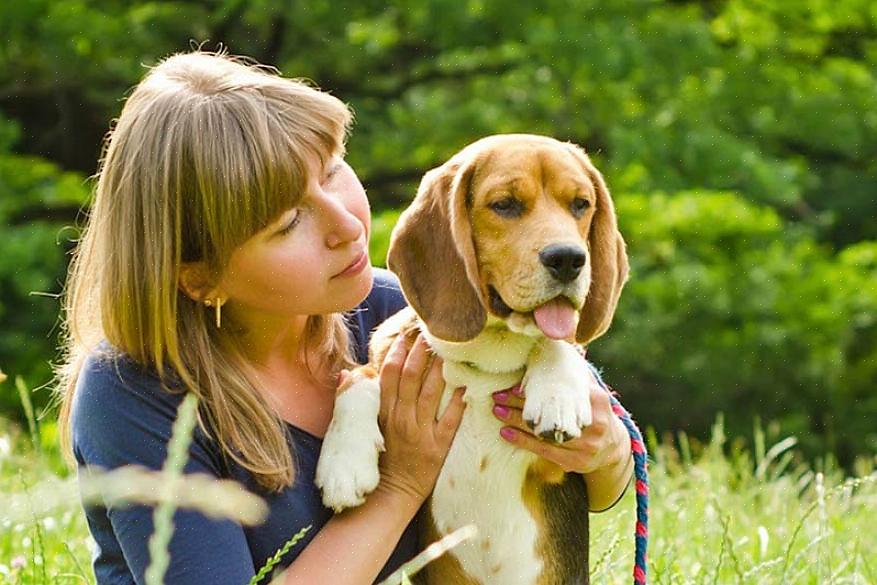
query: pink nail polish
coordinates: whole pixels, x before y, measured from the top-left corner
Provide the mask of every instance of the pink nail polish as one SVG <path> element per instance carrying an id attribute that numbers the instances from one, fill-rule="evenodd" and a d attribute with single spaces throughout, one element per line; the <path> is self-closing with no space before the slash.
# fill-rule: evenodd
<path id="1" fill-rule="evenodd" d="M 522 385 L 519 383 L 514 386 L 513 386 L 511 390 L 514 395 L 518 396 L 522 396 L 523 394 L 523 390 Z"/>
<path id="2" fill-rule="evenodd" d="M 493 410 L 494 414 L 500 418 L 504 419 L 508 416 L 509 412 L 509 408 L 502 406 L 494 406 Z"/>
<path id="3" fill-rule="evenodd" d="M 505 439 L 509 441 L 514 440 L 516 433 L 513 428 L 505 427 L 500 430 L 500 435 Z"/>
<path id="4" fill-rule="evenodd" d="M 497 392 L 493 394 L 494 400 L 497 403 L 506 403 L 508 400 L 509 396 L 508 392 Z"/>

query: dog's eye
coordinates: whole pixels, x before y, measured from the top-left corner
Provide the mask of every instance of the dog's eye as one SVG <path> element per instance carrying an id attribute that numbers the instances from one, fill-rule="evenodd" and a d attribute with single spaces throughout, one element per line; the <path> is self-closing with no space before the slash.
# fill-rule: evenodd
<path id="1" fill-rule="evenodd" d="M 584 213 L 591 205 L 590 201 L 584 198 L 580 197 L 576 197 L 571 204 L 571 208 L 572 212 L 577 218 L 582 216 Z"/>
<path id="2" fill-rule="evenodd" d="M 514 197 L 509 196 L 495 201 L 489 204 L 490 208 L 499 215 L 505 217 L 517 217 L 523 214 L 524 206 L 522 202 Z"/>

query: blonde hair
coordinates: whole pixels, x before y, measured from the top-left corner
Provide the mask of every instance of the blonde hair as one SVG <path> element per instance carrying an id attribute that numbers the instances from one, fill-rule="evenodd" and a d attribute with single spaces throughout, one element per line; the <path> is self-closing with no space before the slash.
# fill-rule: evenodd
<path id="1" fill-rule="evenodd" d="M 317 157 L 324 162 L 342 151 L 352 115 L 343 102 L 300 81 L 282 78 L 274 71 L 229 55 L 198 52 L 173 55 L 151 69 L 129 96 L 104 146 L 89 218 L 70 266 L 64 301 L 63 362 L 58 370 L 61 399 L 60 426 L 65 453 L 70 451 L 70 408 L 81 366 L 103 340 L 137 362 L 154 368 L 168 391 L 192 392 L 200 398 L 199 425 L 222 446 L 223 452 L 251 472 L 261 486 L 274 491 L 290 485 L 294 478 L 293 454 L 287 444 L 285 423 L 267 404 L 245 374 L 245 359 L 228 326 L 212 327 L 212 312 L 180 291 L 177 280 L 182 262 L 203 261 L 213 276 L 220 275 L 234 249 L 298 202 L 307 184 L 307 161 Z M 342 315 L 310 316 L 307 328 L 309 343 L 315 343 L 334 371 L 352 362 L 348 331 Z"/>

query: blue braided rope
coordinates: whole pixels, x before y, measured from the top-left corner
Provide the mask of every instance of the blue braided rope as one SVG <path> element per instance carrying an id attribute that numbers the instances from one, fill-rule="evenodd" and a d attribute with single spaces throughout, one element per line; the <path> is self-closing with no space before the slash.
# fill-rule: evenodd
<path id="1" fill-rule="evenodd" d="M 632 453 L 634 461 L 634 471 L 636 495 L 635 560 L 633 574 L 635 585 L 645 585 L 647 581 L 648 512 L 648 498 L 649 494 L 647 460 L 648 456 L 644 440 L 640 431 L 631 417 L 618 400 L 615 393 L 606 385 L 596 368 L 588 362 L 600 386 L 609 393 L 611 405 L 614 413 L 619 417 L 630 435 Z"/>

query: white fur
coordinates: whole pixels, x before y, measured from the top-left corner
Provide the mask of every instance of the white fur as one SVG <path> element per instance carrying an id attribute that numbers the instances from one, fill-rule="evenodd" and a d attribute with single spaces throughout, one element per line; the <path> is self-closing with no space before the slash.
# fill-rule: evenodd
<path id="1" fill-rule="evenodd" d="M 592 418 L 588 393 L 583 390 L 583 382 L 592 378 L 583 358 L 572 345 L 557 340 L 546 340 L 536 346 L 530 356 L 523 382 L 526 393 L 523 415 L 524 420 L 530 421 L 535 425 L 534 432 L 538 435 L 553 432 L 557 442 L 564 440 L 563 435 L 575 438 L 581 436 L 581 428 L 591 424 Z"/>
<path id="2" fill-rule="evenodd" d="M 499 322 L 491 321 L 475 339 L 461 343 L 442 341 L 423 331 L 433 350 L 444 359 L 443 373 L 446 383 L 440 410 L 444 411 L 456 387 L 465 386 L 467 409 L 433 491 L 431 513 L 440 536 L 474 522 L 479 534 L 450 551 L 469 575 L 485 585 L 533 585 L 542 571 L 542 562 L 536 551 L 538 528 L 521 497 L 527 470 L 538 456 L 501 440 L 499 432 L 504 424 L 492 415 L 493 393 L 523 380 L 526 395 L 524 413 L 537 423 L 536 431 L 556 431 L 579 437 L 581 427 L 591 422 L 588 383 L 590 375 L 584 360 L 570 344 L 509 330 Z M 375 488 L 377 473 L 376 423 L 377 415 L 376 381 L 359 381 L 339 397 L 317 470 L 317 484 L 322 490 L 325 505 L 338 509 L 361 503 L 363 494 Z M 411 316 L 408 308 L 382 324 L 374 334 L 375 338 L 395 334 L 400 324 Z M 368 395 L 369 408 L 363 408 L 361 398 L 344 398 L 349 394 Z"/>
<path id="3" fill-rule="evenodd" d="M 437 339 L 424 332 L 433 349 L 444 359 L 445 404 L 450 398 L 455 387 L 466 386 L 467 410 L 433 491 L 431 512 L 439 535 L 445 535 L 469 523 L 478 526 L 478 536 L 459 545 L 451 552 L 469 575 L 485 585 L 533 585 L 542 571 L 542 562 L 536 553 L 538 527 L 521 499 L 527 470 L 538 456 L 501 440 L 499 432 L 504 424 L 492 415 L 493 392 L 509 387 L 522 380 L 526 396 L 524 410 L 540 421 L 537 430 L 562 430 L 573 436 L 580 436 L 580 427 L 590 423 L 591 419 L 588 385 L 582 382 L 591 379 L 584 360 L 570 344 L 489 326 L 478 337 L 466 343 L 451 343 Z M 481 461 L 487 461 L 482 471 Z"/>
<path id="4" fill-rule="evenodd" d="M 376 488 L 380 478 L 378 464 L 379 453 L 384 450 L 384 441 L 378 425 L 378 417 L 380 405 L 380 389 L 378 381 L 355 374 L 352 385 L 336 398 L 332 420 L 323 441 L 315 476 L 315 483 L 321 490 L 324 505 L 338 512 L 346 508 L 358 506 L 364 502 L 365 496 Z"/>
<path id="5" fill-rule="evenodd" d="M 488 374 L 446 359 L 444 369 L 446 380 L 454 380 L 447 385 L 445 395 L 448 399 L 454 387 L 464 383 L 467 388 L 465 398 L 468 404 L 464 417 L 433 491 L 431 512 L 438 534 L 445 535 L 472 522 L 478 527 L 478 536 L 459 545 L 449 552 L 457 558 L 466 572 L 479 582 L 485 584 L 532 585 L 542 570 L 542 562 L 536 553 L 538 528 L 522 500 L 522 490 L 527 470 L 538 456 L 504 442 L 498 434 L 503 424 L 492 415 L 492 392 L 512 386 L 521 379 L 521 369 L 504 374 Z M 484 542 L 489 542 L 489 548 L 484 548 Z M 486 462 L 481 471 L 482 460 Z"/>

